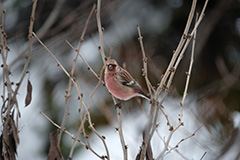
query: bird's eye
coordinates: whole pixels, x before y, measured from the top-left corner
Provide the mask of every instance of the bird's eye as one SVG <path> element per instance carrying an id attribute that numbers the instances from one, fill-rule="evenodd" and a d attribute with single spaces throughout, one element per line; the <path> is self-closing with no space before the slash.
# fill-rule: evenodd
<path id="1" fill-rule="evenodd" d="M 108 68 L 110 71 L 114 69 L 114 66 L 110 64 L 109 66 L 108 64 Z"/>

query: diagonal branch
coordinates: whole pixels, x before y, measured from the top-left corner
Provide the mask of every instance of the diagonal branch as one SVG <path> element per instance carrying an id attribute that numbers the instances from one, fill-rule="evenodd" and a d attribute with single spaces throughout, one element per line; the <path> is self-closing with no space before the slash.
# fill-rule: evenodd
<path id="1" fill-rule="evenodd" d="M 71 75 L 73 76 L 75 71 L 77 60 L 80 48 L 82 44 L 86 31 L 88 25 L 91 17 L 96 7 L 95 5 L 94 5 L 89 15 L 87 20 L 86 20 L 84 28 L 79 42 L 77 50 L 76 49 L 77 54 L 74 60 L 73 67 L 72 65 Z M 68 89 L 66 93 L 65 107 L 64 116 L 61 124 L 61 128 L 64 128 L 67 118 L 69 114 L 68 115 L 69 104 L 69 100 L 70 94 L 72 87 L 72 82 L 73 81 L 69 80 Z M 60 131 L 59 133 L 58 146 L 60 143 L 62 133 L 62 131 Z"/>

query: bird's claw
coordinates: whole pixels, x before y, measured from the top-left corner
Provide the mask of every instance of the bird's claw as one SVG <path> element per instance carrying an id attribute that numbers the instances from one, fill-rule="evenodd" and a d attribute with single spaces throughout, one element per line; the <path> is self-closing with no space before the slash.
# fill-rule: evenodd
<path id="1" fill-rule="evenodd" d="M 121 107 L 121 102 L 119 102 L 115 104 L 115 108 L 117 108 L 121 109 L 122 105 Z"/>

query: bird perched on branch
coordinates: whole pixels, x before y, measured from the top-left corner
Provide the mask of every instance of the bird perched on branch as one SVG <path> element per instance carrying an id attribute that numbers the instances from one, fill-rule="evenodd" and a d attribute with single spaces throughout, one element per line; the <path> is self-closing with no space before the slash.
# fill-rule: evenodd
<path id="1" fill-rule="evenodd" d="M 143 91 L 141 87 L 138 83 L 126 70 L 119 66 L 115 60 L 113 59 L 111 59 L 107 61 L 104 78 L 108 90 L 112 95 L 118 99 L 123 100 L 125 101 L 137 96 L 142 97 L 148 100 L 149 100 L 149 96 L 146 95 Z"/>

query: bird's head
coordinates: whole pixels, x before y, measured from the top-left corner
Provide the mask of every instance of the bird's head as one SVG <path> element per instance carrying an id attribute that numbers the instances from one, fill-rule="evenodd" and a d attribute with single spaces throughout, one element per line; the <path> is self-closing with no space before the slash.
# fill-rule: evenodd
<path id="1" fill-rule="evenodd" d="M 113 73 L 117 72 L 119 67 L 117 63 L 114 59 L 110 59 L 107 63 L 105 72 L 112 73 Z"/>

